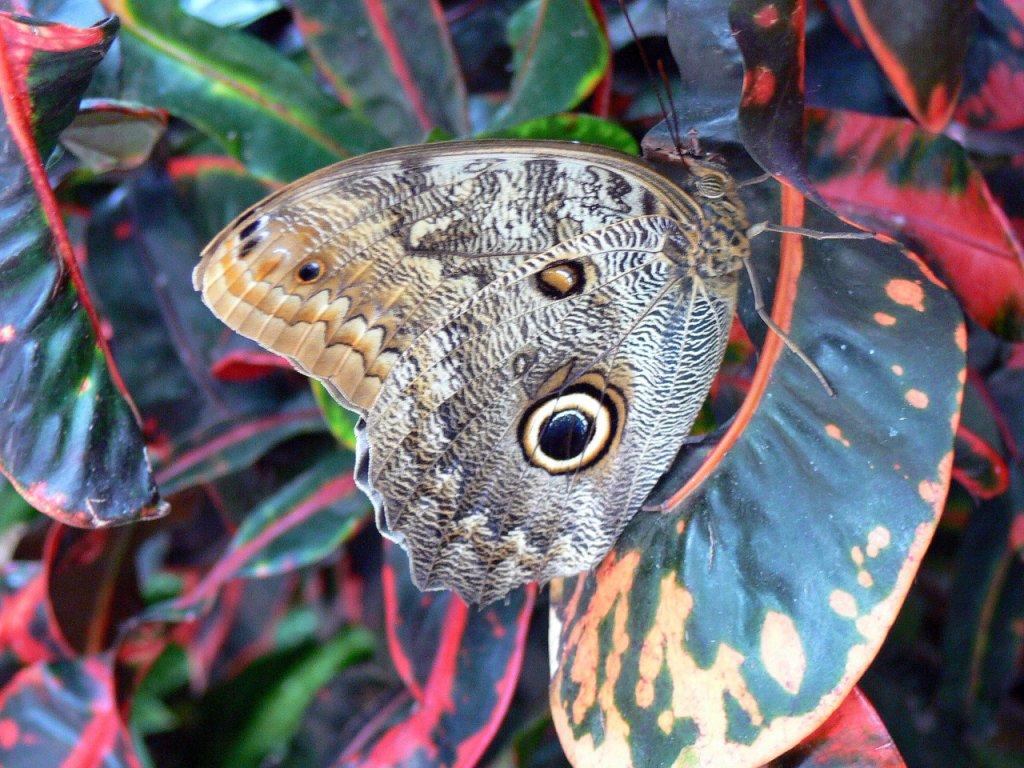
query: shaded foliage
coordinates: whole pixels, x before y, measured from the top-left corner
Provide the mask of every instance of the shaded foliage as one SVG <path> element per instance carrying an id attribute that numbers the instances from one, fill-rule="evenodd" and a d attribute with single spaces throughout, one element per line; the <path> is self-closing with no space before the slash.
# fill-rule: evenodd
<path id="1" fill-rule="evenodd" d="M 4 111 L 0 245 L 0 480 L 0 757 L 3 765 L 152 766 L 558 766 L 687 764 L 745 766 L 1024 766 L 1024 476 L 1019 447 L 1024 441 L 1024 116 L 1024 18 L 1008 0 L 884 3 L 871 0 L 633 0 L 629 25 L 617 3 L 597 0 L 338 0 L 328 3 L 268 0 L 23 0 L 0 4 L 0 85 Z M 879 240 L 820 241 L 767 233 L 754 239 L 755 265 L 774 314 L 838 390 L 832 399 L 759 320 L 745 285 L 727 356 L 692 439 L 608 558 L 593 572 L 473 610 L 448 593 L 418 593 L 398 547 L 383 546 L 351 478 L 354 418 L 278 358 L 226 330 L 202 305 L 189 280 L 201 247 L 240 211 L 277 187 L 329 162 L 393 144 L 476 136 L 590 141 L 668 161 L 692 127 L 738 178 L 776 177 L 743 190 L 753 219 L 833 231 L 861 226 Z M 631 29 L 665 70 L 683 135 L 668 130 Z M 67 528 L 155 517 L 169 501 L 168 516 L 108 530 Z"/>

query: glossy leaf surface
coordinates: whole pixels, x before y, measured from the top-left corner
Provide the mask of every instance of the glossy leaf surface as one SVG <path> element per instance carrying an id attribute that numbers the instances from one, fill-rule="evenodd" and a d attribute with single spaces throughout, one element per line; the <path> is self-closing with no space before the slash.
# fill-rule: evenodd
<path id="1" fill-rule="evenodd" d="M 552 709 L 563 745 L 574 764 L 645 765 L 758 766 L 800 742 L 838 705 L 874 656 L 895 616 L 936 525 L 950 476 L 964 370 L 965 331 L 956 303 L 919 261 L 873 241 L 805 241 L 786 235 L 781 246 L 780 302 L 776 316 L 838 389 L 830 398 L 795 356 L 779 352 L 780 340 L 768 336 L 750 395 L 729 430 L 682 492 L 696 486 L 674 510 L 637 516 L 595 573 L 552 586 L 553 619 L 559 640 L 552 681 Z M 789 193 L 781 207 L 782 223 L 832 231 L 841 225 Z M 770 258 L 780 240 L 755 239 L 755 258 Z M 779 211 L 754 206 L 752 216 L 779 219 Z"/>
<path id="2" fill-rule="evenodd" d="M 492 130 L 504 128 L 536 118 L 572 109 L 591 93 L 603 76 L 609 62 L 609 49 L 603 30 L 587 0 L 532 0 L 521 7 L 510 21 L 509 36 L 513 49 L 513 79 L 508 99 L 495 114 L 488 128 Z M 567 28 L 573 31 L 568 37 L 563 33 Z"/>
<path id="3" fill-rule="evenodd" d="M 377 0 L 346 0 L 330 3 L 300 0 L 296 4 L 298 23 L 310 52 L 333 89 L 345 103 L 364 114 L 396 145 L 418 142 L 433 128 L 440 128 L 454 136 L 465 135 L 469 131 L 465 89 L 448 33 L 443 11 L 438 0 L 404 0 L 400 2 Z"/>
<path id="4" fill-rule="evenodd" d="M 293 63 L 263 42 L 238 31 L 219 28 L 183 13 L 176 3 L 107 0 L 104 5 L 122 19 L 121 43 L 123 52 L 122 96 L 168 110 L 209 134 L 258 176 L 286 182 L 348 156 L 386 145 L 370 124 L 330 99 Z"/>
<path id="5" fill-rule="evenodd" d="M 1024 250 L 987 185 L 962 148 L 948 138 L 926 134 L 909 121 L 874 117 L 849 112 L 809 110 L 807 135 L 810 177 L 820 194 L 836 213 L 871 230 L 883 232 L 916 249 L 939 270 L 974 318 L 988 327 L 1015 324 L 1024 313 Z"/>
<path id="6" fill-rule="evenodd" d="M 62 766 L 80 768 L 141 768 L 129 734 L 120 717 L 114 696 L 112 673 L 108 661 L 101 657 L 90 657 L 80 660 L 48 664 L 38 663 L 23 669 L 0 691 L 0 722 L 3 736 L 0 740 L 0 762 L 6 766 Z"/>
<path id="7" fill-rule="evenodd" d="M 4 289 L 0 303 L 0 389 L 4 394 L 0 415 L 0 468 L 32 506 L 63 522 L 80 526 L 102 526 L 160 515 L 162 511 L 132 403 L 109 354 L 44 169 L 60 131 L 69 124 L 92 71 L 109 46 L 116 27 L 114 20 L 88 30 L 41 24 L 0 13 L 0 83 L 5 119 L 0 147 L 0 171 L 4 193 L 0 229 L 0 277 Z"/>
<path id="8" fill-rule="evenodd" d="M 409 577 L 405 553 L 390 545 L 382 576 L 388 627 L 388 644 L 394 666 L 411 697 L 378 722 L 373 733 L 351 745 L 336 763 L 336 767 L 417 765 L 468 768 L 475 765 L 493 737 L 511 700 L 522 660 L 523 644 L 537 590 L 532 586 L 514 591 L 505 601 L 480 610 L 470 609 L 453 593 L 420 593 Z"/>

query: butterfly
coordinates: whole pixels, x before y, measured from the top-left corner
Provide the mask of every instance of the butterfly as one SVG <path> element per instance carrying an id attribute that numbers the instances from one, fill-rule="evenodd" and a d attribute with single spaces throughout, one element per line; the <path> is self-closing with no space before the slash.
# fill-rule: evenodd
<path id="1" fill-rule="evenodd" d="M 452 588 L 470 603 L 491 603 L 522 583 L 582 572 L 600 561 L 641 505 L 688 435 L 721 361 L 732 322 L 740 270 L 749 254 L 748 223 L 733 180 L 719 163 L 695 156 L 667 171 L 614 150 L 566 142 L 496 140 L 451 142 L 384 150 L 341 162 L 290 184 L 243 212 L 206 247 L 192 277 L 206 304 L 229 327 L 290 360 L 298 370 L 322 382 L 339 403 L 358 414 L 356 481 L 372 500 L 379 530 L 409 553 L 413 581 L 422 589 Z"/>

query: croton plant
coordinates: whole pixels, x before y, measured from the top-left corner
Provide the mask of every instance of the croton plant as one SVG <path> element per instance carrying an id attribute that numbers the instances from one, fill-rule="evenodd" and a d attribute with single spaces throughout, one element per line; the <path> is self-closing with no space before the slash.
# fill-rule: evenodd
<path id="1" fill-rule="evenodd" d="M 772 767 L 1024 766 L 1024 314 L 1024 3 L 1018 0 L 636 0 L 628 4 L 583 0 L 2 0 L 0 19 L 0 471 L 0 765 L 80 768 L 445 766 Z M 776 319 L 837 388 L 832 398 L 758 318 L 745 285 L 729 350 L 693 438 L 609 555 L 590 573 L 520 590 L 480 610 L 445 592 L 421 593 L 411 584 L 404 552 L 383 543 L 353 482 L 353 417 L 278 358 L 227 331 L 202 305 L 188 278 L 203 245 L 244 207 L 313 169 L 377 148 L 457 137 L 555 138 L 604 144 L 628 153 L 670 154 L 672 142 L 659 101 L 681 129 L 728 160 L 755 221 L 831 233 L 857 227 L 876 236 L 861 241 L 769 233 L 755 238 L 753 264 Z"/>

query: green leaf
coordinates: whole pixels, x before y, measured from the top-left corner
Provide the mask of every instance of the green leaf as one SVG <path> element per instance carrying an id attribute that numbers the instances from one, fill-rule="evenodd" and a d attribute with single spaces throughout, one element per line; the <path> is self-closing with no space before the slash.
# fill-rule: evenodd
<path id="1" fill-rule="evenodd" d="M 114 19 L 88 29 L 49 25 L 0 13 L 0 82 L 5 120 L 0 127 L 0 179 L 4 192 L 0 213 L 0 379 L 3 404 L 0 413 L 0 469 L 32 506 L 65 523 L 82 526 L 99 526 L 156 516 L 164 511 L 150 469 L 133 404 L 113 362 L 43 167 L 63 129 L 70 123 L 92 73 L 112 41 L 117 25 Z"/>
<path id="2" fill-rule="evenodd" d="M 30 522 L 36 518 L 36 512 L 15 490 L 7 481 L 0 477 L 0 537 L 24 523 Z"/>
<path id="3" fill-rule="evenodd" d="M 357 418 L 354 414 L 343 407 L 329 394 L 323 384 L 316 380 L 311 380 L 311 389 L 327 423 L 329 429 L 340 444 L 348 450 L 354 451 L 356 446 L 355 427 Z"/>
<path id="4" fill-rule="evenodd" d="M 290 571 L 318 561 L 328 556 L 355 531 L 368 512 L 368 504 L 364 496 L 356 490 L 352 478 L 352 456 L 345 452 L 333 449 L 315 464 L 268 498 L 247 516 L 233 538 L 225 557 L 238 560 L 238 575 L 264 577 Z"/>
<path id="5" fill-rule="evenodd" d="M 584 113 L 570 113 L 538 118 L 504 128 L 486 131 L 478 135 L 478 138 L 490 138 L 543 139 L 581 142 L 606 146 L 635 156 L 639 151 L 639 144 L 629 131 L 617 124 L 608 120 Z"/>
<path id="6" fill-rule="evenodd" d="M 396 144 L 415 143 L 436 127 L 458 136 L 468 133 L 466 91 L 438 0 L 391 0 L 385 3 L 369 3 L 358 0 L 336 0 L 327 4 L 316 0 L 295 0 L 296 20 L 312 56 L 332 87 L 347 103 L 367 116 L 380 131 Z"/>
<path id="7" fill-rule="evenodd" d="M 375 647 L 373 635 L 362 628 L 348 628 L 324 644 L 308 644 L 290 655 L 290 662 L 280 675 L 261 683 L 257 700 L 250 701 L 246 718 L 237 737 L 231 746 L 223 752 L 216 764 L 227 768 L 257 768 L 268 755 L 285 749 L 289 741 L 300 727 L 303 714 L 315 696 L 336 674 L 353 665 L 370 657 Z M 257 671 L 259 667 L 250 667 L 250 671 Z"/>
<path id="8" fill-rule="evenodd" d="M 60 133 L 60 142 L 89 169 L 97 173 L 115 170 L 128 170 L 138 167 L 147 160 L 154 146 L 164 133 L 167 126 L 167 114 L 161 110 L 156 110 L 129 102 L 89 99 L 82 102 L 79 112 L 72 123 Z"/>
<path id="9" fill-rule="evenodd" d="M 261 41 L 243 32 L 219 28 L 184 14 L 175 3 L 138 0 L 107 0 L 106 7 L 122 17 L 123 87 L 122 96 L 170 111 L 218 140 L 225 149 L 261 178 L 287 182 L 340 159 L 385 146 L 386 142 L 367 121 L 329 99 L 298 66 Z"/>
<path id="10" fill-rule="evenodd" d="M 183 10 L 190 15 L 219 27 L 239 27 L 248 25 L 284 7 L 281 0 L 231 0 L 227 3 L 223 0 L 179 0 Z"/>
<path id="11" fill-rule="evenodd" d="M 609 65 L 610 55 L 607 39 L 587 0 L 530 0 L 509 21 L 508 37 L 513 49 L 513 83 L 508 99 L 495 114 L 487 130 L 504 128 L 536 118 L 570 110 L 580 104 L 596 86 Z"/>

